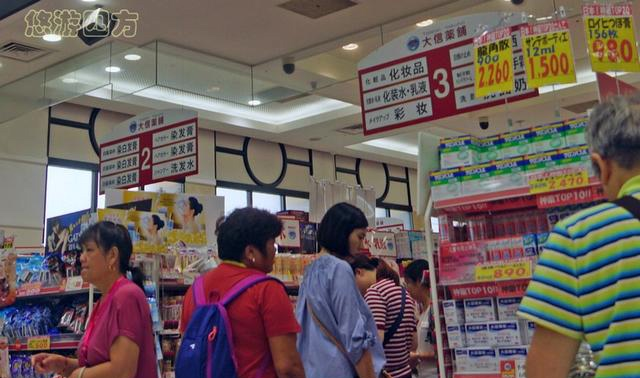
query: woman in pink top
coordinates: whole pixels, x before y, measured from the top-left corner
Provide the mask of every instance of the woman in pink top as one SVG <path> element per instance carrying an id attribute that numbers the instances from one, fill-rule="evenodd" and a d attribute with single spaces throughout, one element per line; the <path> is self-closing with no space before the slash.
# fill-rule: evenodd
<path id="1" fill-rule="evenodd" d="M 38 373 L 55 373 L 72 378 L 157 378 L 157 366 L 150 311 L 142 288 L 142 273 L 137 269 L 130 269 L 129 262 L 132 252 L 132 243 L 126 227 L 110 222 L 100 222 L 93 225 L 82 234 L 80 242 L 84 248 L 81 256 L 82 276 L 84 280 L 96 286 L 103 295 L 91 314 L 86 330 L 78 350 L 78 360 L 58 355 L 45 353 L 33 355 L 32 362 Z M 133 275 L 135 284 L 124 277 L 129 270 Z"/>

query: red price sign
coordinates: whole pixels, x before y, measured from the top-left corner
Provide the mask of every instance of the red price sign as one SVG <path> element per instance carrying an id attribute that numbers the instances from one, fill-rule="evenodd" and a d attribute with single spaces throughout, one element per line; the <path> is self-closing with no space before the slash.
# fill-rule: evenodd
<path id="1" fill-rule="evenodd" d="M 496 93 L 512 91 L 514 87 L 513 72 L 513 53 L 511 33 L 511 28 L 502 28 L 474 39 L 475 81 L 475 91 L 476 97 L 481 97 L 490 95 Z"/>
<path id="2" fill-rule="evenodd" d="M 636 45 L 632 8 L 631 4 L 588 4 L 583 6 L 583 12 L 585 28 L 592 68 L 596 72 L 618 71 L 625 72 L 640 72 L 640 67 Z"/>

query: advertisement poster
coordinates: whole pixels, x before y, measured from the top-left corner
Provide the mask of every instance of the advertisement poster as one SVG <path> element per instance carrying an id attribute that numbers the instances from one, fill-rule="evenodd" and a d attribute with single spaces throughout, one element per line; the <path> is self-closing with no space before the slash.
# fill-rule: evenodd
<path id="1" fill-rule="evenodd" d="M 50 273 L 60 279 L 67 277 L 78 276 L 80 273 L 80 263 L 79 259 L 82 252 L 82 247 L 79 243 L 80 235 L 90 226 L 91 216 L 91 211 L 88 209 L 47 219 L 47 225 L 45 243 L 45 258 L 49 267 Z"/>
<path id="2" fill-rule="evenodd" d="M 224 197 L 209 196 L 205 195 L 144 192 L 138 192 L 118 190 L 106 190 L 106 203 L 108 207 L 119 204 L 148 200 L 152 201 L 151 211 L 162 215 L 167 220 L 164 229 L 167 245 L 206 246 L 215 242 L 216 220 L 224 215 Z"/>
<path id="3" fill-rule="evenodd" d="M 143 212 L 132 210 L 108 209 L 98 209 L 97 214 L 97 221 L 110 221 L 117 224 L 120 224 L 127 228 L 133 244 L 133 253 L 163 253 L 167 251 L 166 244 L 167 237 L 166 224 L 168 223 L 164 215 L 157 213 Z"/>

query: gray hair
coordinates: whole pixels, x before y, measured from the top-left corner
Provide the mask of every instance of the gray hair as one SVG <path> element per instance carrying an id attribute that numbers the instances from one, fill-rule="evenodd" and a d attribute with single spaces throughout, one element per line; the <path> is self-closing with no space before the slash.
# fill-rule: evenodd
<path id="1" fill-rule="evenodd" d="M 589 123 L 586 133 L 586 139 L 591 153 L 596 153 L 607 159 L 614 161 L 621 167 L 625 169 L 631 169 L 640 165 L 640 95 L 627 96 L 615 96 L 596 106 L 590 116 Z"/>

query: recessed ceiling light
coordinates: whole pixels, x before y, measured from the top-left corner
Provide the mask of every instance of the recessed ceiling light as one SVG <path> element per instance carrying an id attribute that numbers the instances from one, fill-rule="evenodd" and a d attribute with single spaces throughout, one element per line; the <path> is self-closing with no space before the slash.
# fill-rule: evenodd
<path id="1" fill-rule="evenodd" d="M 359 47 L 358 44 L 353 43 L 349 43 L 349 44 L 342 46 L 342 49 L 349 51 L 357 49 Z"/>
<path id="2" fill-rule="evenodd" d="M 63 83 L 70 84 L 78 83 L 78 80 L 74 78 L 70 77 L 65 77 L 67 78 L 63 78 L 62 81 Z"/>
<path id="3" fill-rule="evenodd" d="M 261 105 L 261 101 L 257 100 L 250 100 L 248 103 L 248 105 L 252 106 L 256 106 Z"/>
<path id="4" fill-rule="evenodd" d="M 553 19 L 553 16 L 548 16 L 546 17 L 542 17 L 536 18 L 536 21 L 545 21 Z"/>
<path id="5" fill-rule="evenodd" d="M 57 42 L 61 40 L 62 38 L 60 35 L 56 34 L 46 34 L 41 38 L 45 41 L 50 42 Z"/>
<path id="6" fill-rule="evenodd" d="M 218 86 L 212 86 L 208 88 L 205 90 L 208 92 L 217 92 L 221 90 L 222 89 Z"/>
<path id="7" fill-rule="evenodd" d="M 424 27 L 432 25 L 435 22 L 431 19 L 429 19 L 416 23 L 416 26 L 420 27 Z"/>
<path id="8" fill-rule="evenodd" d="M 125 61 L 126 60 L 133 61 L 137 61 L 141 59 L 141 56 L 137 54 L 128 54 L 124 56 Z"/>
<path id="9" fill-rule="evenodd" d="M 121 71 L 121 68 L 116 66 L 109 66 L 105 68 L 105 71 L 111 73 L 117 73 Z"/>
<path id="10" fill-rule="evenodd" d="M 97 0 L 81 0 L 84 2 L 89 2 L 87 3 L 91 2 L 95 2 Z"/>

